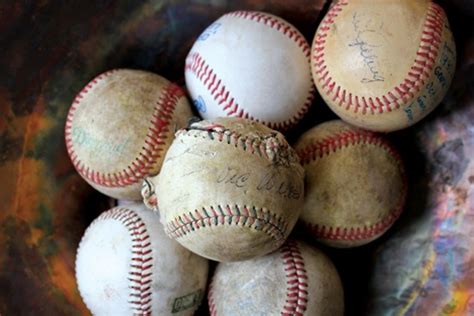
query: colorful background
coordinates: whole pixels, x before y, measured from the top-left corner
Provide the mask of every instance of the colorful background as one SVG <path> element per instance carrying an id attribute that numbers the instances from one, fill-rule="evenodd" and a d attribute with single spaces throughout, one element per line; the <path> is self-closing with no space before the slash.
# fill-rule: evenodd
<path id="1" fill-rule="evenodd" d="M 75 94 L 95 75 L 111 68 L 133 68 L 153 71 L 183 85 L 184 59 L 194 40 L 206 26 L 225 12 L 240 9 L 262 10 L 279 15 L 294 24 L 310 41 L 321 18 L 320 11 L 326 12 L 328 4 L 323 1 L 248 0 L 244 1 L 209 0 L 177 1 L 5 1 L 0 4 L 0 147 L 0 315 L 88 315 L 87 311 L 78 294 L 74 277 L 74 264 L 76 247 L 86 227 L 102 211 L 110 207 L 113 202 L 90 188 L 75 172 L 68 158 L 63 139 L 63 130 L 66 113 Z M 410 183 L 408 205 L 399 222 L 379 240 L 364 247 L 348 250 L 323 249 L 333 258 L 344 282 L 347 315 L 474 315 L 474 164 L 471 160 L 474 155 L 474 37 L 472 23 L 474 15 L 473 0 L 439 1 L 447 11 L 456 40 L 459 59 L 455 81 L 448 95 L 438 109 L 426 119 L 410 129 L 388 135 L 400 149 L 409 173 Z M 290 140 L 314 124 L 334 117 L 318 97 L 309 114 L 290 136 Z M 205 302 L 199 313 L 205 315 Z"/>

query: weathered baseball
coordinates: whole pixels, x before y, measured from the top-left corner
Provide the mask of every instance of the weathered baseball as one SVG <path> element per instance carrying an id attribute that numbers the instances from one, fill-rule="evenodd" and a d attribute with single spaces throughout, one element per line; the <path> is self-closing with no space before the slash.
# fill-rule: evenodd
<path id="1" fill-rule="evenodd" d="M 65 129 L 65 136 L 68 153 L 77 171 L 89 184 L 102 193 L 118 199 L 139 200 L 141 185 L 144 176 L 159 172 L 164 155 L 172 140 L 175 130 L 184 127 L 191 116 L 191 110 L 183 92 L 180 88 L 158 75 L 144 71 L 121 69 L 106 72 L 93 79 L 75 98 L 68 114 Z"/>
<path id="2" fill-rule="evenodd" d="M 354 127 L 339 120 L 327 122 L 313 128 L 302 135 L 295 145 L 295 149 L 306 172 L 306 190 L 304 207 L 300 220 L 319 241 L 328 245 L 338 247 L 352 247 L 365 244 L 377 238 L 390 228 L 403 210 L 407 188 L 403 164 L 396 150 L 380 135 Z"/>
<path id="3" fill-rule="evenodd" d="M 166 236 L 160 223 L 158 214 L 147 209 L 141 204 L 112 208 L 101 215 L 91 224 L 84 234 L 77 252 L 76 265 L 76 277 L 80 293 L 89 310 L 95 315 L 192 315 L 201 302 L 206 287 L 208 268 L 208 261 L 190 252 Z"/>
<path id="4" fill-rule="evenodd" d="M 447 92 L 454 74 L 456 59 L 456 51 L 448 21 L 442 8 L 433 2 L 426 0 L 398 0 L 388 1 L 366 0 L 342 0 L 336 2 L 322 21 L 317 31 L 313 42 L 311 63 L 313 79 L 320 94 L 332 110 L 345 121 L 364 128 L 376 131 L 393 131 L 411 126 L 423 118 L 439 104 Z"/>
<path id="5" fill-rule="evenodd" d="M 248 118 L 262 123 L 274 129 L 285 130 L 298 122 L 307 111 L 312 101 L 315 90 L 312 82 L 309 58 L 310 48 L 306 40 L 296 28 L 281 18 L 263 12 L 237 11 L 226 14 L 213 23 L 198 37 L 186 59 L 185 74 L 186 84 L 195 106 L 203 118 L 208 119 L 228 116 Z"/>
<path id="6" fill-rule="evenodd" d="M 304 172 L 295 153 L 281 134 L 259 123 L 239 118 L 219 118 L 211 121 L 203 121 L 191 124 L 189 128 L 178 131 L 175 140 L 170 147 L 159 175 L 146 181 L 143 191 L 145 202 L 149 205 L 156 205 L 156 196 L 166 233 L 192 251 L 204 257 L 219 261 L 237 261 L 265 254 L 275 250 L 282 245 L 294 226 L 301 212 L 303 201 Z"/>
<path id="7" fill-rule="evenodd" d="M 299 241 L 288 240 L 279 250 L 266 256 L 241 262 L 229 263 L 220 263 L 217 267 L 211 283 L 208 295 L 208 299 L 211 316 L 256 316 L 279 315 L 288 316 L 292 315 L 309 316 L 342 316 L 344 312 L 344 301 L 342 285 L 337 271 L 329 259 L 322 252 Z"/>

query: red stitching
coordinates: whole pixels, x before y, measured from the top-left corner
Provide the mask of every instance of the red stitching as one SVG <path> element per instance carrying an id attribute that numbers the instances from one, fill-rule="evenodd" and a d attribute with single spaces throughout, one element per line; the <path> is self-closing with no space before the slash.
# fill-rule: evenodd
<path id="1" fill-rule="evenodd" d="M 220 78 L 218 78 L 213 69 L 207 64 L 199 53 L 194 52 L 187 56 L 185 70 L 192 73 L 200 80 L 210 93 L 214 100 L 220 105 L 221 105 L 227 116 L 235 116 L 253 120 L 254 121 L 259 122 L 273 129 L 280 130 L 287 130 L 294 126 L 306 113 L 311 105 L 315 94 L 315 88 L 312 84 L 304 104 L 292 118 L 282 122 L 268 122 L 254 117 L 240 106 L 239 104 L 227 89 Z M 208 84 L 208 78 L 212 78 Z"/>
<path id="2" fill-rule="evenodd" d="M 265 137 L 246 136 L 226 128 L 223 126 L 211 123 L 203 126 L 203 122 L 193 123 L 188 129 L 180 129 L 176 134 L 176 138 L 185 136 L 194 138 L 198 136 L 225 143 L 241 149 L 251 154 L 256 154 L 261 157 L 272 161 L 277 158 L 282 156 L 287 157 L 294 157 L 297 159 L 292 148 L 286 142 L 282 136 L 281 140 L 276 132 L 270 133 Z"/>
<path id="3" fill-rule="evenodd" d="M 307 308 L 308 296 L 308 278 L 304 263 L 304 258 L 303 258 L 297 243 L 293 240 L 288 240 L 280 249 L 286 274 L 287 294 L 286 302 L 281 312 L 281 316 L 303 316 Z"/>
<path id="4" fill-rule="evenodd" d="M 183 213 L 172 220 L 167 222 L 165 226 L 165 231 L 168 236 L 174 239 L 181 238 L 194 231 L 211 226 L 232 225 L 238 225 L 258 230 L 270 236 L 276 241 L 281 241 L 285 239 L 286 232 L 289 224 L 281 217 L 267 209 L 254 207 L 234 205 L 215 205 L 217 206 L 202 207 L 200 210 L 196 209 L 194 211 Z"/>
<path id="5" fill-rule="evenodd" d="M 130 209 L 122 208 L 117 207 L 105 212 L 96 219 L 93 224 L 102 220 L 116 220 L 123 224 L 128 230 L 132 239 L 132 255 L 129 274 L 128 276 L 130 293 L 128 302 L 132 305 L 134 315 L 151 315 L 152 303 L 151 297 L 152 295 L 152 272 L 153 264 L 152 247 L 150 241 L 150 237 L 146 225 L 136 212 Z"/>
<path id="6" fill-rule="evenodd" d="M 352 130 L 346 130 L 327 137 L 319 141 L 317 141 L 309 145 L 302 149 L 296 150 L 302 164 L 303 165 L 307 164 L 315 160 L 345 147 L 361 144 L 372 144 L 381 147 L 386 150 L 401 164 L 401 159 L 396 149 L 389 143 L 377 134 L 366 130 L 353 128 Z"/>
<path id="7" fill-rule="evenodd" d="M 214 276 L 213 276 L 209 285 L 208 296 L 208 301 L 210 316 L 217 316 L 217 312 L 215 303 L 214 294 L 213 290 Z"/>
<path id="8" fill-rule="evenodd" d="M 311 52 L 310 47 L 305 38 L 298 31 L 294 30 L 292 26 L 285 21 L 279 19 L 271 15 L 262 12 L 244 11 L 234 11 L 223 16 L 229 16 L 253 20 L 259 23 L 262 23 L 273 28 L 282 33 L 297 43 L 297 44 L 304 52 L 306 57 L 309 57 Z"/>
<path id="9" fill-rule="evenodd" d="M 181 88 L 174 84 L 170 83 L 163 91 L 156 105 L 150 121 L 150 125 L 142 149 L 134 160 L 120 172 L 106 174 L 96 170 L 93 170 L 77 157 L 72 140 L 71 132 L 75 113 L 85 94 L 96 84 L 101 80 L 119 70 L 111 70 L 100 75 L 93 79 L 75 98 L 67 116 L 65 128 L 65 138 L 67 150 L 76 169 L 83 177 L 96 184 L 107 187 L 122 187 L 134 184 L 138 182 L 151 171 L 155 164 L 156 160 L 160 157 L 169 129 L 169 124 L 177 102 L 185 95 Z"/>
<path id="10" fill-rule="evenodd" d="M 439 50 L 445 16 L 443 9 L 437 4 L 430 2 L 427 13 L 418 50 L 416 54 L 416 58 L 410 72 L 406 76 L 402 83 L 399 84 L 385 94 L 377 97 L 379 99 L 383 99 L 385 103 L 376 105 L 368 104 L 363 99 L 362 110 L 362 114 L 372 113 L 371 114 L 379 113 L 380 114 L 398 109 L 424 87 L 425 81 L 430 75 L 435 63 Z M 315 36 L 313 44 L 313 72 L 315 75 L 315 81 L 322 82 L 322 91 L 335 102 L 339 99 L 338 104 L 348 110 L 352 109 L 355 113 L 359 112 L 359 104 L 355 95 L 356 103 L 348 102 L 337 93 L 333 93 L 336 85 L 337 91 L 342 90 L 342 96 L 351 93 L 338 85 L 331 77 L 324 59 L 325 43 L 331 26 L 338 15 L 350 1 L 342 0 L 333 6 L 323 20 Z M 407 80 L 414 77 L 417 81 L 409 81 L 414 84 L 407 85 Z"/>
<path id="11" fill-rule="evenodd" d="M 227 116 L 235 116 L 250 119 L 261 123 L 273 129 L 282 130 L 287 130 L 294 126 L 308 111 L 315 96 L 316 89 L 312 84 L 304 104 L 292 118 L 282 122 L 268 122 L 254 117 L 240 106 L 239 104 L 227 89 L 225 85 L 212 68 L 207 64 L 202 56 L 198 52 L 193 52 L 186 59 L 185 71 L 193 73 L 203 84 L 217 103 L 222 106 Z M 236 11 L 224 15 L 229 16 L 248 19 L 263 23 L 281 32 L 297 43 L 302 49 L 306 57 L 310 58 L 310 47 L 305 39 L 299 32 L 292 30 L 292 26 L 287 23 L 267 14 L 259 12 L 241 11 Z"/>
<path id="12" fill-rule="evenodd" d="M 285 244 L 280 249 L 280 251 L 284 265 L 284 270 L 286 274 L 286 282 L 287 286 L 285 303 L 280 314 L 283 316 L 303 316 L 307 308 L 308 296 L 308 278 L 304 263 L 304 258 L 303 258 L 297 243 L 293 240 L 287 240 Z M 215 274 L 210 283 L 208 293 L 208 299 L 209 311 L 211 316 L 217 316 L 217 310 L 215 302 L 213 287 Z"/>
<path id="13" fill-rule="evenodd" d="M 400 155 L 397 151 L 391 144 L 375 133 L 360 129 L 354 129 L 340 132 L 308 145 L 304 148 L 296 151 L 303 165 L 328 155 L 344 148 L 360 144 L 369 144 L 380 147 L 388 152 L 397 162 L 400 167 L 404 183 L 403 187 L 404 189 L 396 206 L 387 216 L 380 221 L 370 226 L 358 227 L 331 227 L 303 222 L 307 229 L 315 236 L 320 239 L 339 240 L 362 240 L 372 238 L 382 233 L 395 222 L 402 212 L 407 192 L 407 181 Z"/>
<path id="14" fill-rule="evenodd" d="M 234 205 L 217 205 L 215 206 L 203 207 L 190 212 L 185 212 L 166 223 L 165 230 L 166 234 L 173 239 L 177 239 L 202 228 L 213 226 L 230 225 L 239 225 L 245 227 L 252 228 L 262 232 L 270 236 L 276 241 L 281 241 L 285 239 L 288 225 L 284 219 L 271 211 L 264 208 Z"/>

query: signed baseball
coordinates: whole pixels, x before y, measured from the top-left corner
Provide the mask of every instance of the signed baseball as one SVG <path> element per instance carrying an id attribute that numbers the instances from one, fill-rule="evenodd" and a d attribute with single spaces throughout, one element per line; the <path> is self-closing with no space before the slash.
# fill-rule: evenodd
<path id="1" fill-rule="evenodd" d="M 313 42 L 311 63 L 313 79 L 321 96 L 333 111 L 344 120 L 354 125 L 370 130 L 387 132 L 402 129 L 415 124 L 429 113 L 441 102 L 447 91 L 453 78 L 456 61 L 456 50 L 449 24 L 443 9 L 439 5 L 427 0 L 407 0 L 385 1 L 363 0 L 339 0 L 328 12 L 318 28 Z"/>
<path id="2" fill-rule="evenodd" d="M 80 293 L 89 310 L 95 315 L 192 315 L 201 302 L 206 287 L 208 268 L 208 261 L 190 252 L 166 236 L 159 221 L 159 214 L 146 209 L 142 204 L 135 203 L 122 207 L 115 207 L 103 213 L 87 229 L 78 247 L 76 262 L 76 278 Z"/>
<path id="3" fill-rule="evenodd" d="M 106 72 L 93 79 L 75 98 L 68 114 L 65 129 L 66 146 L 71 159 L 77 171 L 89 184 L 99 191 L 114 198 L 133 200 L 139 200 L 141 184 L 144 176 L 159 172 L 164 155 L 172 140 L 175 130 L 184 127 L 192 113 L 184 93 L 180 88 L 162 77 L 152 73 L 136 70 L 120 69 Z"/>
<path id="4" fill-rule="evenodd" d="M 328 257 L 319 250 L 298 241 L 288 240 L 279 250 L 269 255 L 241 262 L 229 263 L 220 263 L 217 267 L 211 283 L 208 295 L 209 308 L 211 316 L 265 316 L 269 315 L 332 316 L 342 316 L 344 312 L 344 297 L 342 285 L 337 271 Z"/>
<path id="5" fill-rule="evenodd" d="M 295 149 L 306 172 L 306 191 L 304 207 L 300 220 L 315 238 L 328 245 L 338 247 L 352 247 L 365 244 L 377 238 L 390 228 L 403 210 L 407 188 L 404 167 L 397 151 L 380 135 L 354 127 L 338 119 L 318 125 L 301 136 L 295 145 Z"/>
<path id="6" fill-rule="evenodd" d="M 298 219 L 303 205 L 304 183 L 304 172 L 296 154 L 281 134 L 257 122 L 239 118 L 219 118 L 214 120 L 192 123 L 188 128 L 177 131 L 175 139 L 166 155 L 160 174 L 154 178 L 146 179 L 142 193 L 147 205 L 158 205 L 166 233 L 190 250 L 204 257 L 218 261 L 238 261 L 265 254 L 275 250 L 283 244 Z"/>
<path id="7" fill-rule="evenodd" d="M 312 102 L 315 90 L 312 82 L 309 58 L 310 54 L 310 47 L 303 35 L 293 26 L 281 18 L 263 12 L 237 11 L 226 14 L 213 23 L 198 37 L 186 59 L 185 72 L 186 85 L 197 109 L 203 118 L 208 119 L 227 116 L 248 118 L 262 123 L 274 129 L 285 130 L 297 123 L 307 111 Z"/>

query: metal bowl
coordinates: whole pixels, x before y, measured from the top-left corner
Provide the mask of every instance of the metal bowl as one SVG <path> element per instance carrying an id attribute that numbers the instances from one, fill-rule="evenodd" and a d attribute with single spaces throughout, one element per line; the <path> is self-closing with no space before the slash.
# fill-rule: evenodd
<path id="1" fill-rule="evenodd" d="M 75 94 L 95 75 L 109 69 L 126 67 L 153 71 L 183 85 L 184 59 L 194 40 L 206 26 L 225 12 L 241 9 L 266 11 L 280 16 L 292 23 L 311 41 L 321 16 L 329 4 L 319 1 L 250 0 L 246 1 L 121 1 L 37 1 L 4 3 L 0 5 L 2 44 L 0 95 L 0 202 L 0 315 L 87 315 L 88 311 L 79 296 L 74 275 L 75 251 L 85 228 L 98 214 L 112 205 L 112 201 L 91 189 L 75 171 L 66 153 L 63 131 L 66 114 Z M 324 249 L 334 261 L 342 277 L 345 289 L 347 315 L 463 315 L 474 314 L 474 166 L 471 160 L 474 155 L 474 37 L 472 25 L 472 2 L 466 1 L 442 1 L 454 30 L 459 58 L 455 80 L 447 97 L 435 111 L 414 127 L 388 135 L 401 150 L 409 173 L 409 195 L 407 208 L 395 226 L 380 239 L 366 246 L 349 250 Z M 317 123 L 335 117 L 318 97 L 309 114 L 289 136 L 290 140 Z M 198 315 L 206 315 L 207 303 L 203 303 Z"/>

